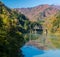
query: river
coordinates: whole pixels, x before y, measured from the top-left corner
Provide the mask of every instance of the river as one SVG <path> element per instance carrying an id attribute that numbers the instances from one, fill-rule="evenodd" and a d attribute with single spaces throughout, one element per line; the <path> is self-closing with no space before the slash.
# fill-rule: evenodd
<path id="1" fill-rule="evenodd" d="M 32 45 L 27 45 L 29 46 L 26 45 L 21 48 L 22 52 L 22 53 L 24 56 L 25 57 L 60 57 L 60 49 L 55 49 L 53 46 L 55 45 L 52 45 L 52 43 L 48 41 L 50 37 L 51 38 L 54 39 L 54 42 L 57 42 L 59 43 L 60 41 L 58 42 L 58 41 L 60 38 L 60 34 L 59 36 L 53 35 L 46 35 L 48 36 L 36 34 L 30 34 L 32 35 L 29 34 L 27 38 L 29 37 L 30 40 L 34 40 L 38 42 L 38 43 L 42 43 L 44 46 L 46 44 L 49 49 L 47 50 L 44 49 L 44 50 L 39 49 Z M 47 43 L 44 42 L 44 38 L 48 39 L 47 40 Z M 59 47 L 60 43 L 59 46 L 57 43 L 58 47 Z M 38 40 L 37 41 L 37 39 L 38 39 Z"/>
<path id="2" fill-rule="evenodd" d="M 41 50 L 33 46 L 24 46 L 20 49 L 22 50 L 22 55 L 23 53 L 24 57 L 60 57 L 60 50 L 58 49 L 45 50 Z"/>

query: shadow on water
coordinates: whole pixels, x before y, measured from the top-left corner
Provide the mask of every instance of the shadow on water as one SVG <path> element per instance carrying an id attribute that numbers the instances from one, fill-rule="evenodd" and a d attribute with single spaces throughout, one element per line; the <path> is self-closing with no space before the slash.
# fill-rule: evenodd
<path id="1" fill-rule="evenodd" d="M 24 56 L 25 57 L 32 57 L 36 55 L 44 54 L 44 50 L 38 50 L 40 49 L 33 47 L 35 46 L 23 46 L 21 49 Z"/>

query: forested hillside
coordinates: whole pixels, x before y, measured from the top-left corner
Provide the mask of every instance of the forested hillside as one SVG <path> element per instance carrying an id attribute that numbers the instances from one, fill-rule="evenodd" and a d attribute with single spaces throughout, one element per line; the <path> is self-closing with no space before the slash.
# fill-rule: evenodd
<path id="1" fill-rule="evenodd" d="M 24 45 L 25 41 L 24 40 L 23 33 L 27 31 L 28 33 L 28 30 L 29 26 L 28 28 L 29 21 L 24 15 L 20 13 L 19 15 L 16 11 L 10 9 L 7 7 L 1 2 L 0 3 L 0 57 L 22 57 L 21 51 L 20 48 Z"/>
<path id="2" fill-rule="evenodd" d="M 54 15 L 52 15 L 48 17 L 46 17 L 43 24 L 44 28 L 47 28 L 48 32 L 55 33 L 60 33 L 60 11 L 59 11 Z"/>

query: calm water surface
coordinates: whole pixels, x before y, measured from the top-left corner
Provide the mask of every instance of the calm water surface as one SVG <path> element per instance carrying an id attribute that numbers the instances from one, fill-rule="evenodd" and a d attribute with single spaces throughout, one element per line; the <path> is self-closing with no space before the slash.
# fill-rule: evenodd
<path id="1" fill-rule="evenodd" d="M 33 46 L 23 46 L 21 49 L 24 56 L 25 57 L 60 57 L 60 50 L 56 49 L 57 50 L 41 50 Z"/>
<path id="2" fill-rule="evenodd" d="M 59 49 L 41 50 L 33 46 L 23 46 L 21 49 L 22 50 L 22 53 L 24 55 L 24 57 L 60 57 L 60 50 Z M 39 38 L 39 40 L 42 40 L 40 41 L 41 43 L 45 41 L 43 41 L 44 38 L 54 38 L 55 40 L 56 38 L 60 38 L 60 35 L 58 36 L 57 35 L 47 35 L 47 37 L 46 37 L 46 35 L 40 35 L 40 34 L 31 34 L 31 35 L 30 34 L 27 34 L 28 37 L 27 38 L 30 37 L 29 39 L 31 39 L 31 40 L 36 40 L 37 38 Z M 42 41 L 42 42 L 41 41 Z M 43 43 L 44 44 L 44 43 Z M 50 46 L 50 45 L 49 45 Z"/>

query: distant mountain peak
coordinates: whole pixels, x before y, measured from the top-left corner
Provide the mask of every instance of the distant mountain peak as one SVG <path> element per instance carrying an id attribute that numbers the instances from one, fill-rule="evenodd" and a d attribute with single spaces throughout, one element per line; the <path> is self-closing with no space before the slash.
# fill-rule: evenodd
<path id="1" fill-rule="evenodd" d="M 23 8 L 15 9 L 19 12 L 20 12 L 25 15 L 30 19 L 28 20 L 32 20 L 43 19 L 44 17 L 48 17 L 48 16 L 56 14 L 58 10 L 59 11 L 60 10 L 59 6 L 54 5 L 42 4 L 44 5 L 40 5 L 30 8 Z"/>

